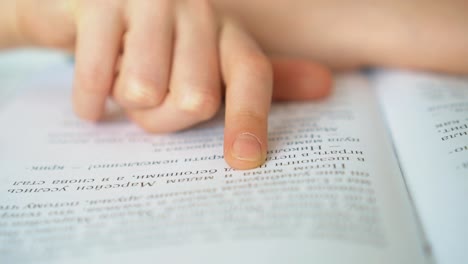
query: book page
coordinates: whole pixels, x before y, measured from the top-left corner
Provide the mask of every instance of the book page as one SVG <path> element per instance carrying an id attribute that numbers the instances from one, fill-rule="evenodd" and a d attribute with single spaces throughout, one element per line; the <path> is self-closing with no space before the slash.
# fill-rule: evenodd
<path id="1" fill-rule="evenodd" d="M 427 257 L 416 220 L 395 158 L 378 114 L 374 95 L 365 77 L 358 74 L 344 76 L 337 80 L 335 95 L 323 102 L 279 104 L 272 107 L 269 131 L 269 150 L 267 163 L 260 168 L 247 171 L 234 171 L 222 160 L 223 116 L 189 130 L 169 135 L 149 135 L 130 123 L 115 110 L 101 124 L 89 124 L 74 118 L 69 101 L 72 69 L 59 69 L 32 83 L 31 92 L 22 96 L 1 114 L 0 151 L 0 263 L 130 263 L 312 263 L 426 263 Z"/>
<path id="2" fill-rule="evenodd" d="M 379 96 L 387 116 L 388 122 L 410 192 L 428 238 L 433 246 L 436 260 L 440 263 L 468 263 L 467 239 L 468 235 L 468 119 L 468 79 L 442 76 L 399 72 L 382 72 L 376 75 L 376 83 L 379 89 Z"/>

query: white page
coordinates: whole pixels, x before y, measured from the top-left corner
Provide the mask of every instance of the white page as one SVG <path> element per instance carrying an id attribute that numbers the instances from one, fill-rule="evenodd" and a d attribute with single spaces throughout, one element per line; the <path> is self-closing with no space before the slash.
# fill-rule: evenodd
<path id="1" fill-rule="evenodd" d="M 88 124 L 75 119 L 69 103 L 71 69 L 61 69 L 46 75 L 43 80 L 33 82 L 34 92 L 24 95 L 2 113 L 0 139 L 0 202 L 0 263 L 31 263 L 57 261 L 61 263 L 157 263 L 332 263 L 427 263 L 424 247 L 396 161 L 376 109 L 375 99 L 365 77 L 358 75 L 349 75 L 338 80 L 336 93 L 326 101 L 318 103 L 277 105 L 271 110 L 269 162 L 261 168 L 250 171 L 232 171 L 222 159 L 222 117 L 187 131 L 165 136 L 148 135 L 122 118 L 114 117 L 99 125 Z"/>
<path id="2" fill-rule="evenodd" d="M 433 246 L 434 254 L 437 261 L 444 264 L 461 263 L 468 263 L 468 152 L 468 79 L 460 78 L 389 71 L 376 74 L 376 81 L 379 91 L 379 96 L 385 110 L 402 168 L 411 194 L 429 240 Z"/>

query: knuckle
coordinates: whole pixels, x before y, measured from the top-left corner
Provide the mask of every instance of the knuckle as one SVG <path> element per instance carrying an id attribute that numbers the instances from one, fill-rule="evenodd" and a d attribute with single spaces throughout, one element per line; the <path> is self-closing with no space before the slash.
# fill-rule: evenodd
<path id="1" fill-rule="evenodd" d="M 198 120 L 202 121 L 210 119 L 218 112 L 221 102 L 220 96 L 210 92 L 193 92 L 184 94 L 181 99 L 178 100 L 177 104 L 177 108 L 183 112 L 198 119 Z"/>
<path id="2" fill-rule="evenodd" d="M 119 94 L 120 99 L 133 106 L 146 107 L 155 107 L 161 104 L 164 98 L 165 94 L 163 90 L 155 88 L 157 87 L 155 83 L 147 81 L 140 79 L 128 79 L 123 86 L 118 88 L 121 92 Z"/>
<path id="3" fill-rule="evenodd" d="M 125 89 L 124 95 L 123 95 L 121 100 L 125 101 L 126 104 L 133 106 L 150 107 L 155 105 L 153 98 L 147 96 L 144 92 L 140 91 L 136 91 L 132 89 Z"/>
<path id="4" fill-rule="evenodd" d="M 261 123 L 265 123 L 268 119 L 268 113 L 259 112 L 252 109 L 238 109 L 234 114 L 234 119 L 238 121 L 246 121 L 255 123 L 259 124 Z"/>

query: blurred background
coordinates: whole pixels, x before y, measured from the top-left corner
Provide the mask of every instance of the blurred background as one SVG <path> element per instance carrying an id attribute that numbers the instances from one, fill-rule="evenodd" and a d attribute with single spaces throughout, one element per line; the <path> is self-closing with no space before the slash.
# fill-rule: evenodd
<path id="1" fill-rule="evenodd" d="M 13 96 L 21 92 L 22 83 L 26 81 L 31 77 L 52 66 L 58 64 L 71 63 L 71 58 L 69 55 L 55 51 L 40 49 L 17 49 L 9 51 L 0 51 L 0 108 Z"/>

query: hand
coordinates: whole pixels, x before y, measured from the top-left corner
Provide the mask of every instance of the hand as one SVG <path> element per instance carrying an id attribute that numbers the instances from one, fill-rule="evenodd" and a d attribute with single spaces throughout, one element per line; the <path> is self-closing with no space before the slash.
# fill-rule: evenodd
<path id="1" fill-rule="evenodd" d="M 330 88 L 330 73 L 321 66 L 297 60 L 275 59 L 272 65 L 255 41 L 236 19 L 215 13 L 208 1 L 168 0 L 143 1 L 139 0 L 126 1 L 122 0 L 106 1 L 102 0 L 76 1 L 48 0 L 41 1 L 29 0 L 20 0 L 17 5 L 18 11 L 19 30 L 24 42 L 76 51 L 76 68 L 73 99 L 75 110 L 80 117 L 90 120 L 98 120 L 103 114 L 106 99 L 110 94 L 125 109 L 131 119 L 149 131 L 162 133 L 183 129 L 210 118 L 218 111 L 222 97 L 222 83 L 226 88 L 225 95 L 226 101 L 225 158 L 233 168 L 244 169 L 256 167 L 265 161 L 267 146 L 267 118 L 272 94 L 281 99 L 310 99 L 324 96 Z M 275 93 L 271 88 L 276 82 Z"/>

